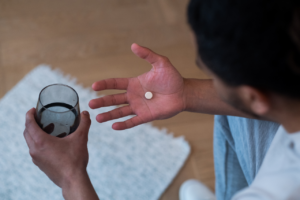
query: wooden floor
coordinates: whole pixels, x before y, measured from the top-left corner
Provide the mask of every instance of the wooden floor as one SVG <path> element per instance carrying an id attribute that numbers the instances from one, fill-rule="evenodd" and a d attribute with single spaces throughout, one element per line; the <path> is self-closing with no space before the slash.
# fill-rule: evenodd
<path id="1" fill-rule="evenodd" d="M 54 0 L 50 1 L 32 0 L 21 1 L 17 0 L 0 0 L 0 98 L 4 96 L 23 76 L 39 64 L 48 64 L 55 68 L 59 68 L 64 72 L 77 78 L 78 82 L 89 88 L 96 80 L 114 77 L 133 77 L 145 72 L 150 69 L 149 64 L 133 55 L 130 50 L 130 45 L 134 42 L 148 47 L 161 54 L 168 56 L 174 65 L 184 77 L 195 78 L 207 78 L 195 65 L 195 52 L 192 42 L 189 29 L 186 22 L 186 10 L 187 0 Z M 171 119 L 153 122 L 157 127 L 165 127 L 177 136 L 184 135 L 192 147 L 192 152 L 185 165 L 160 199 L 165 200 L 178 200 L 178 191 L 182 182 L 193 177 L 200 180 L 214 190 L 214 176 L 212 142 L 213 116 L 193 113 L 183 113 Z M 112 93 L 117 91 L 108 91 L 104 94 Z"/>

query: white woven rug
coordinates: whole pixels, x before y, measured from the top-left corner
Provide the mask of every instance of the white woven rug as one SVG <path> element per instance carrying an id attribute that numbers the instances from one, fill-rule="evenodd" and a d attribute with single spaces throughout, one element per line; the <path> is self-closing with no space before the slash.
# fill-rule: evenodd
<path id="1" fill-rule="evenodd" d="M 100 124 L 95 121 L 96 115 L 100 112 L 105 112 L 112 109 L 113 107 L 92 110 L 88 108 L 88 101 L 96 97 L 96 93 L 82 87 L 69 77 L 64 75 L 60 72 L 51 70 L 48 66 L 41 65 L 32 71 L 26 76 L 10 91 L 0 100 L 0 200 L 63 200 L 61 190 L 55 185 L 32 163 L 23 134 L 25 119 L 25 113 L 31 108 L 36 106 L 37 101 L 40 90 L 47 85 L 54 83 L 63 83 L 71 86 L 78 92 L 80 100 L 80 106 L 81 110 L 87 110 L 91 113 L 92 123 L 89 135 L 89 143 L 88 145 L 90 157 L 88 167 L 88 171 L 92 182 L 101 200 L 158 200 L 160 196 L 170 183 L 184 163 L 190 151 L 190 147 L 183 137 L 175 138 L 164 130 L 160 130 L 154 127 L 150 124 L 146 124 L 124 131 L 115 131 L 111 128 L 112 122 L 108 122 Z"/>

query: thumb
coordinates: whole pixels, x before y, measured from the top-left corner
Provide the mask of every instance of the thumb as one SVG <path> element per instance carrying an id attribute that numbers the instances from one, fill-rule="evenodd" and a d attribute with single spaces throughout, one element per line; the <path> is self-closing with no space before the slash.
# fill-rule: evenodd
<path id="1" fill-rule="evenodd" d="M 157 67 L 161 66 L 162 63 L 167 60 L 167 58 L 154 52 L 151 50 L 145 47 L 143 47 L 135 43 L 134 42 L 131 46 L 131 49 L 134 54 L 143 59 L 147 61 L 151 64 L 154 66 L 152 67 Z"/>
<path id="2" fill-rule="evenodd" d="M 89 130 L 91 123 L 90 116 L 88 111 L 83 111 L 81 114 L 80 118 L 80 123 L 77 129 L 74 133 L 74 134 L 78 135 L 76 134 L 83 135 L 88 135 Z"/>

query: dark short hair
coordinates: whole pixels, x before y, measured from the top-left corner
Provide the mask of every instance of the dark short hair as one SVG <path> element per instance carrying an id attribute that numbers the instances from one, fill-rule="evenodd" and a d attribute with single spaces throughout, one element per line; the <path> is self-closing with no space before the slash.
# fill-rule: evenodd
<path id="1" fill-rule="evenodd" d="M 299 0 L 191 0 L 188 7 L 188 21 L 195 34 L 198 48 L 198 52 L 202 60 L 208 68 L 222 80 L 229 85 L 233 86 L 248 85 L 262 90 L 269 91 L 295 98 L 300 98 L 300 21 Z"/>

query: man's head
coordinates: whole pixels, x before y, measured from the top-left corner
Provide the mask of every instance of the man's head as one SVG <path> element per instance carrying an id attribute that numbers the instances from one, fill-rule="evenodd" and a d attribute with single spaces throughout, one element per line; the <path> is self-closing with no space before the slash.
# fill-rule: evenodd
<path id="1" fill-rule="evenodd" d="M 237 108 L 253 115 L 264 116 L 265 113 L 269 111 L 271 105 L 270 96 L 277 96 L 300 100 L 300 12 L 299 8 L 300 4 L 300 0 L 191 0 L 188 10 L 188 20 L 195 34 L 197 44 L 198 48 L 199 60 L 203 61 L 205 70 L 212 75 L 217 89 L 220 95 L 223 99 Z"/>

